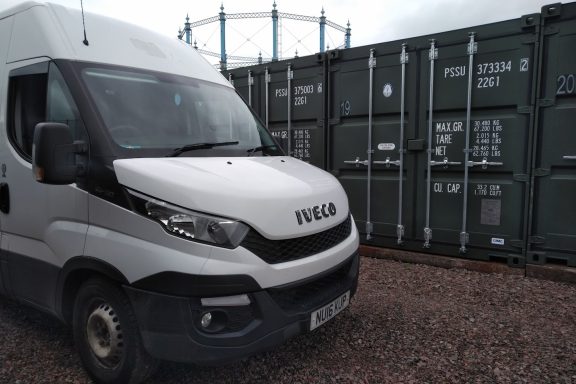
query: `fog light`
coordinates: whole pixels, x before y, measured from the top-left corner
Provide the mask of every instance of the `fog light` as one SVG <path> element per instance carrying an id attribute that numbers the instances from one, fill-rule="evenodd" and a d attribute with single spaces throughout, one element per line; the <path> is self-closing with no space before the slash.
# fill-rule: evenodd
<path id="1" fill-rule="evenodd" d="M 211 325 L 212 321 L 212 314 L 209 312 L 203 315 L 201 319 L 201 324 L 203 328 L 207 328 Z"/>

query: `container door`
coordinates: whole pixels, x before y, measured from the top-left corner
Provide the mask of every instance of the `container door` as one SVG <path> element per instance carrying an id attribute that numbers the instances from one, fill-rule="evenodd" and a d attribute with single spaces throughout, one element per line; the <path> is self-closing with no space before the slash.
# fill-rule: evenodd
<path id="1" fill-rule="evenodd" d="M 234 72 L 224 72 L 223 74 L 235 88 L 245 101 L 258 115 L 261 115 L 260 108 L 260 95 L 259 93 L 260 89 L 257 83 L 259 79 L 253 70 L 243 68 L 237 70 Z"/>
<path id="2" fill-rule="evenodd" d="M 287 153 L 294 157 L 324 169 L 325 165 L 325 121 L 324 114 L 325 108 L 324 73 L 323 55 L 303 57 L 293 64 L 283 62 L 269 63 L 268 68 L 268 75 L 264 75 L 265 81 L 260 84 L 260 89 L 264 88 L 264 103 L 262 107 L 261 116 L 265 116 L 269 129 L 281 144 Z"/>
<path id="3" fill-rule="evenodd" d="M 576 267 L 576 86 L 576 3 L 564 5 L 559 4 L 543 7 L 542 14 L 544 18 L 543 41 L 543 58 L 537 144 L 535 148 L 537 153 L 534 174 L 534 211 L 528 258 L 528 263 L 539 264 L 558 264 Z"/>
<path id="4" fill-rule="evenodd" d="M 417 182 L 417 215 L 418 239 L 424 249 L 436 253 L 488 260 L 498 260 L 516 266 L 524 266 L 524 241 L 527 228 L 525 216 L 528 199 L 528 177 L 530 160 L 534 73 L 537 65 L 536 46 L 538 14 L 517 20 L 479 27 L 470 31 L 456 31 L 438 35 L 436 40 L 420 53 L 421 71 L 419 138 L 426 140 L 426 150 L 419 155 Z"/>
<path id="5" fill-rule="evenodd" d="M 330 59 L 330 98 L 329 102 L 330 132 L 329 146 L 331 150 L 329 168 L 339 179 L 348 194 L 351 209 L 364 242 L 385 245 L 403 244 L 405 238 L 413 236 L 411 219 L 411 203 L 413 186 L 409 181 L 410 160 L 405 153 L 405 138 L 414 135 L 414 115 L 415 99 L 409 97 L 416 94 L 407 90 L 415 86 L 416 61 L 410 61 L 410 55 L 402 44 L 376 46 L 374 49 L 362 48 L 340 51 L 339 56 Z"/>

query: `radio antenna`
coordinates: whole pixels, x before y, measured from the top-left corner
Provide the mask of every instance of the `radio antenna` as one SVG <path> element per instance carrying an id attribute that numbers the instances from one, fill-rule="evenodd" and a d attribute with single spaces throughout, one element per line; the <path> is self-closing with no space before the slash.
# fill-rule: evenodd
<path id="1" fill-rule="evenodd" d="M 89 43 L 86 36 L 86 31 L 84 13 L 83 4 L 83 0 L 81 0 L 81 5 L 82 17 L 83 27 L 84 37 L 83 44 L 87 46 L 89 45 Z"/>

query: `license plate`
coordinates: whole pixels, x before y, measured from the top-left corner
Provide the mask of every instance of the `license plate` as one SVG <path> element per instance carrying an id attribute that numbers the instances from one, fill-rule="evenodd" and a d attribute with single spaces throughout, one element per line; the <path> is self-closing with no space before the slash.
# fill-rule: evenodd
<path id="1" fill-rule="evenodd" d="M 350 290 L 333 301 L 321 308 L 315 311 L 311 315 L 310 330 L 313 330 L 318 327 L 322 325 L 331 319 L 339 313 L 348 306 L 350 298 Z"/>

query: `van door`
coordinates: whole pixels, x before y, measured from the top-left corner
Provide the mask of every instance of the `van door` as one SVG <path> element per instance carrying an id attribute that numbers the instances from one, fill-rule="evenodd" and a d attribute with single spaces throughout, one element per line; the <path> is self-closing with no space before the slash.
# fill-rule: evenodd
<path id="1" fill-rule="evenodd" d="M 0 247 L 7 267 L 7 288 L 13 296 L 48 310 L 54 309 L 55 290 L 60 269 L 69 258 L 82 255 L 87 229 L 88 207 L 88 195 L 74 184 L 61 186 L 47 185 L 36 182 L 32 173 L 31 157 L 35 125 L 40 122 L 58 122 L 68 124 L 76 139 L 86 139 L 85 130 L 74 101 L 62 76 L 56 65 L 48 61 L 35 60 L 8 65 L 8 105 L 6 125 L 0 151 L 1 180 L 5 188 L 0 202 L 3 237 Z"/>
<path id="2" fill-rule="evenodd" d="M 10 38 L 10 32 L 12 28 L 13 19 L 12 17 L 8 17 L 0 20 L 0 130 L 4 130 L 5 123 L 7 92 L 7 86 L 5 68 L 6 57 L 7 55 Z M 6 269 L 4 266 L 5 262 L 2 254 L 0 252 L 0 294 L 6 294 L 4 273 Z M 2 223 L 0 220 L 0 231 L 2 227 Z M 2 185 L 3 180 L 0 180 L 0 185 Z M 1 242 L 1 236 L 0 238 L 0 244 Z"/>

